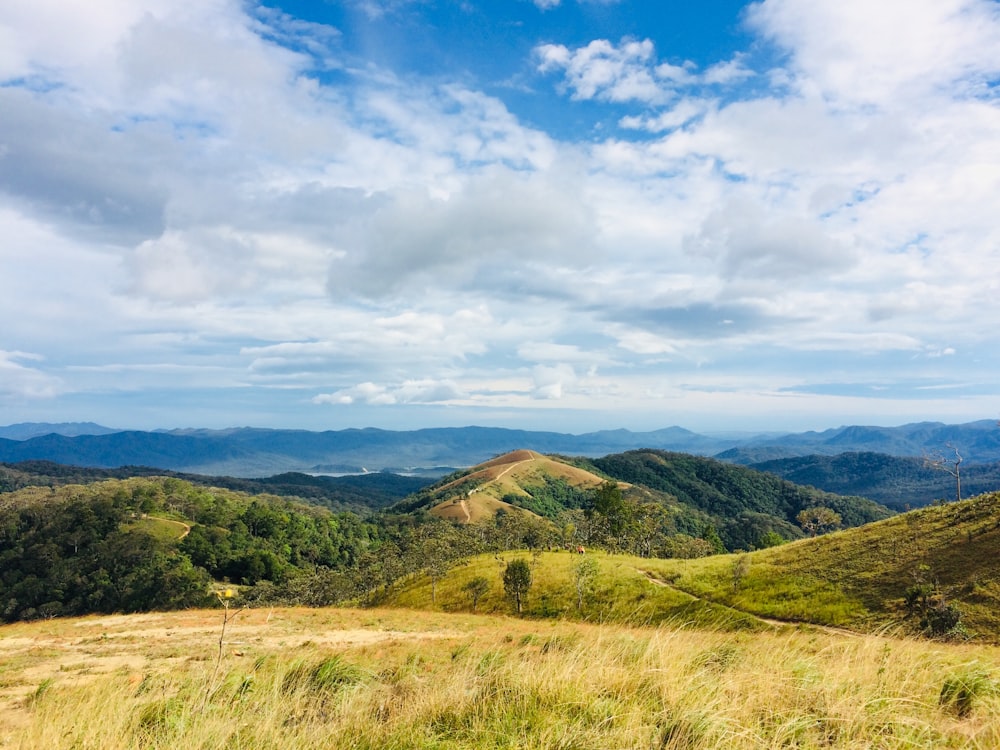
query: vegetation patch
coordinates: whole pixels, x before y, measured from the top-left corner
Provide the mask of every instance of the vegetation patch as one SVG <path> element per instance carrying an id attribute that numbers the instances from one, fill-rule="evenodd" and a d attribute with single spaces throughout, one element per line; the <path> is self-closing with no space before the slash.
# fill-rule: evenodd
<path id="1" fill-rule="evenodd" d="M 274 609 L 249 611 L 234 623 L 217 690 L 204 694 L 213 659 L 178 662 L 160 654 L 154 634 L 168 628 L 184 651 L 215 654 L 211 624 L 219 611 L 167 613 L 146 620 L 121 618 L 111 625 L 95 618 L 5 626 L 0 633 L 60 651 L 76 653 L 78 636 L 98 656 L 115 642 L 99 634 L 133 632 L 147 660 L 142 670 L 87 675 L 85 683 L 57 670 L 66 653 L 17 668 L 37 675 L 24 694 L 38 697 L 0 702 L 0 737 L 15 737 L 18 748 L 97 747 L 104 749 L 188 747 L 244 747 L 307 750 L 333 747 L 474 750 L 533 747 L 626 748 L 694 747 L 709 750 L 754 750 L 778 747 L 886 747 L 1000 747 L 1000 700 L 994 676 L 998 658 L 995 647 L 789 630 L 739 634 L 664 626 L 648 628 L 404 610 Z M 333 650 L 318 634 L 344 632 Z"/>

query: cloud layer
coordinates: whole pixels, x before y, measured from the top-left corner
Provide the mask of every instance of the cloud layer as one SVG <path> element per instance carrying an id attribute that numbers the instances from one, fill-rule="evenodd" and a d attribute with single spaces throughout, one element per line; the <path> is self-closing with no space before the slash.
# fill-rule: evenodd
<path id="1" fill-rule="evenodd" d="M 485 422 L 561 427 L 760 426 L 989 417 L 998 409 L 1000 289 L 1000 56 L 1000 4 L 986 0 L 929 0 L 873 6 L 856 0 L 762 0 L 741 15 L 753 43 L 726 58 L 696 65 L 645 37 L 537 40 L 504 87 L 468 75 L 426 76 L 377 64 L 343 43 L 351 31 L 236 1 L 96 0 L 85 8 L 17 0 L 0 7 L 0 213 L 0 406 L 9 419 L 87 419 L 143 427 L 189 424 L 368 424 Z M 566 112 L 566 126 L 547 129 L 515 114 L 514 93 Z M 555 14 L 566 4 L 537 1 L 523 12 Z"/>

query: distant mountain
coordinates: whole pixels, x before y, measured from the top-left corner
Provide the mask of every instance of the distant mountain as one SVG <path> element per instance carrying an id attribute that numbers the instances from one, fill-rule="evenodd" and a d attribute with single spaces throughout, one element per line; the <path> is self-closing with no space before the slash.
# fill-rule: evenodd
<path id="1" fill-rule="evenodd" d="M 442 476 L 452 467 L 468 467 L 514 450 L 527 449 L 542 453 L 595 457 L 638 449 L 651 449 L 718 457 L 729 462 L 747 465 L 780 458 L 860 452 L 916 457 L 949 450 L 948 445 L 959 449 L 968 464 L 1000 461 L 1000 429 L 992 419 L 960 425 L 920 423 L 895 427 L 850 426 L 801 434 L 711 437 L 675 426 L 650 432 L 600 431 L 580 435 L 483 427 L 438 428 L 409 431 L 393 431 L 370 428 L 320 432 L 250 428 L 220 430 L 110 431 L 97 425 L 61 425 L 33 426 L 34 431 L 51 431 L 24 438 L 32 429 L 20 424 L 0 429 L 0 461 L 48 460 L 71 465 L 111 468 L 126 465 L 140 465 L 200 474 L 257 477 L 289 472 L 324 473 L 357 473 L 386 470 L 402 474 L 437 466 L 432 472 Z"/>
<path id="2" fill-rule="evenodd" d="M 20 423 L 7 426 L 0 426 L 0 438 L 15 440 L 25 440 L 49 434 L 55 434 L 72 437 L 83 435 L 104 435 L 113 433 L 117 430 L 99 425 L 92 422 L 75 422 L 71 423 Z"/>
<path id="3" fill-rule="evenodd" d="M 64 464 L 109 468 L 126 465 L 143 465 L 193 473 L 243 477 L 264 476 L 284 472 L 345 473 L 388 470 L 401 473 L 428 467 L 440 467 L 439 475 L 454 467 L 471 466 L 498 455 L 525 447 L 545 453 L 597 456 L 641 446 L 709 454 L 733 446 L 733 441 L 715 440 L 677 427 L 646 433 L 635 433 L 623 430 L 578 435 L 478 427 L 392 431 L 370 428 L 320 432 L 242 428 L 224 430 L 130 431 L 71 437 L 49 434 L 19 441 L 0 439 L 0 461 L 48 460 Z"/>
<path id="4" fill-rule="evenodd" d="M 752 464 L 771 459 L 810 455 L 835 455 L 846 452 L 866 452 L 900 456 L 921 457 L 942 452 L 950 455 L 952 448 L 958 449 L 968 463 L 986 463 L 1000 460 L 1000 428 L 995 420 L 980 420 L 960 425 L 950 425 L 934 422 L 913 423 L 897 427 L 846 426 L 819 432 L 811 432 L 748 439 L 716 456 L 721 459 L 743 464 Z"/>

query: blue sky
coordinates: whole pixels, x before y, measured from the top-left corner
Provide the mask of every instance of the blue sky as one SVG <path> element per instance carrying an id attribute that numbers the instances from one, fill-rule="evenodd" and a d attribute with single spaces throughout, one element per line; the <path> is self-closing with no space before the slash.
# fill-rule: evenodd
<path id="1" fill-rule="evenodd" d="M 247 425 L 323 429 L 481 424 L 577 432 L 607 428 L 651 429 L 676 424 L 699 430 L 763 430 L 995 418 L 1000 411 L 1000 56 L 1000 4 L 996 0 L 661 2 L 589 0 L 250 2 L 231 0 L 96 0 L 83 6 L 52 0 L 12 0 L 0 7 L 0 421 L 87 421 L 132 428 Z"/>

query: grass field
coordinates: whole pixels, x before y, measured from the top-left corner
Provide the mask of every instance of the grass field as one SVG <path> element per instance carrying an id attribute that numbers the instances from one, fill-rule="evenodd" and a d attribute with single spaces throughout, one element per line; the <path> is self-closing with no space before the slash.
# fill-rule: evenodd
<path id="1" fill-rule="evenodd" d="M 397 584 L 385 600 L 385 604 L 412 609 L 433 609 L 446 612 L 472 612 L 472 602 L 465 587 L 473 578 L 482 577 L 488 581 L 489 589 L 477 604 L 477 612 L 491 614 L 511 614 L 511 603 L 505 598 L 501 577 L 505 565 L 515 559 L 528 560 L 533 572 L 533 582 L 524 609 L 525 616 L 537 618 L 556 618 L 646 626 L 670 624 L 679 627 L 697 627 L 724 630 L 756 631 L 763 629 L 759 619 L 731 608 L 704 601 L 670 586 L 666 586 L 648 572 L 655 569 L 655 561 L 637 557 L 590 552 L 585 558 L 596 563 L 598 572 L 580 600 L 575 584 L 574 569 L 584 558 L 566 551 L 531 554 L 527 552 L 508 552 L 498 555 L 485 554 L 466 560 L 452 568 L 437 585 L 432 606 L 431 583 L 427 575 L 418 575 Z"/>
<path id="2" fill-rule="evenodd" d="M 634 627 L 405 610 L 274 609 L 241 612 L 230 623 L 219 659 L 222 610 L 45 621 L 0 627 L 0 747 L 34 748 L 239 748 L 295 750 L 309 748 L 594 748 L 995 748 L 1000 746 L 1000 700 L 996 683 L 1000 652 L 993 647 L 797 631 L 748 633 Z"/>
<path id="3" fill-rule="evenodd" d="M 868 630 L 879 630 L 904 620 L 903 598 L 907 589 L 922 580 L 935 585 L 947 599 L 960 606 L 966 626 L 978 638 L 997 642 L 1000 638 L 1000 493 L 992 493 L 958 503 L 929 507 L 857 528 L 755 552 L 745 557 L 746 570 L 736 583 L 733 573 L 741 555 L 725 555 L 686 561 L 672 560 L 652 561 L 648 567 L 665 581 L 693 595 L 757 615 Z"/>

